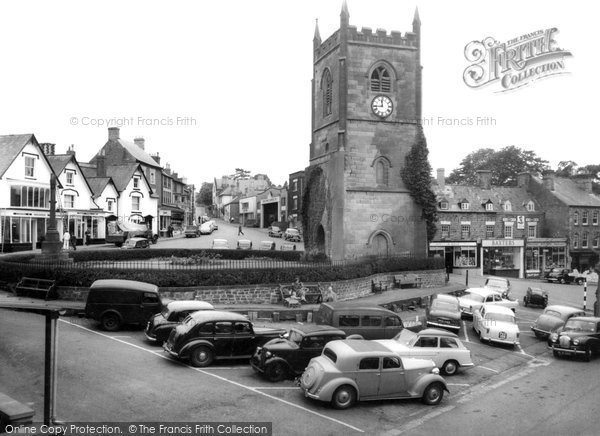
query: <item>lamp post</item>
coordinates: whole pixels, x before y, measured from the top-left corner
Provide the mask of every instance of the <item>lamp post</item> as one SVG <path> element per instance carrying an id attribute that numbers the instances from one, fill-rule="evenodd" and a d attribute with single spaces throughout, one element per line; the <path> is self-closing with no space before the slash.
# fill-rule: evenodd
<path id="1" fill-rule="evenodd" d="M 42 243 L 42 253 L 39 259 L 50 262 L 63 262 L 71 260 L 66 253 L 62 251 L 62 245 L 57 227 L 56 212 L 56 189 L 57 181 L 56 177 L 53 173 L 50 178 L 50 217 L 48 221 L 47 231 L 43 242 Z"/>

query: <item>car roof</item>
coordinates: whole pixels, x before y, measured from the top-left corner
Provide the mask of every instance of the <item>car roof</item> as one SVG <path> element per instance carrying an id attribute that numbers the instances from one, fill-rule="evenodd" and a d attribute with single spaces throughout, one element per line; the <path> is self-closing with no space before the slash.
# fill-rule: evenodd
<path id="1" fill-rule="evenodd" d="M 453 302 L 457 302 L 457 297 L 447 294 L 437 294 L 434 296 L 434 300 L 441 300 Z"/>
<path id="2" fill-rule="evenodd" d="M 586 316 L 578 316 L 576 317 L 569 318 L 571 319 L 569 320 L 585 321 L 600 322 L 600 317 Z"/>
<path id="3" fill-rule="evenodd" d="M 213 242 L 225 243 L 229 242 L 225 239 L 213 239 Z"/>
<path id="4" fill-rule="evenodd" d="M 114 279 L 103 279 L 94 281 L 90 287 L 90 289 L 116 289 L 123 290 L 123 289 L 140 291 L 147 292 L 158 293 L 159 287 L 153 284 L 137 281 L 130 280 Z"/>
<path id="5" fill-rule="evenodd" d="M 470 293 L 486 296 L 492 294 L 500 294 L 500 292 L 490 288 L 469 288 L 465 290 L 465 292 Z"/>
<path id="6" fill-rule="evenodd" d="M 457 337 L 459 336 L 452 332 L 446 330 L 435 328 L 428 328 L 421 330 L 416 334 L 420 336 L 423 335 L 429 335 L 442 336 L 446 337 L 459 338 Z"/>
<path id="7" fill-rule="evenodd" d="M 319 334 L 326 333 L 334 335 L 340 335 L 345 337 L 345 332 L 339 329 L 326 325 L 321 325 L 307 324 L 305 325 L 294 326 L 291 330 L 295 330 L 300 332 L 305 335 Z"/>
<path id="8" fill-rule="evenodd" d="M 483 307 L 484 307 L 486 312 L 490 313 L 509 314 L 514 316 L 515 315 L 513 311 L 509 308 L 504 306 L 488 304 L 484 304 Z"/>
<path id="9" fill-rule="evenodd" d="M 343 356 L 356 355 L 357 353 L 369 355 L 380 355 L 383 353 L 390 355 L 394 354 L 390 349 L 377 342 L 366 340 L 338 340 L 329 342 L 327 346 L 333 350 L 338 356 Z"/>
<path id="10" fill-rule="evenodd" d="M 168 310 L 172 311 L 195 310 L 207 310 L 214 309 L 213 305 L 207 302 L 196 300 L 181 300 L 179 301 L 173 301 L 167 304 Z"/>
<path id="11" fill-rule="evenodd" d="M 365 303 L 360 302 L 356 302 L 349 300 L 351 301 L 331 302 L 325 303 L 321 303 L 322 306 L 328 307 L 333 310 L 346 309 L 358 310 L 383 312 L 391 314 L 398 315 L 394 312 L 377 305 L 365 305 Z"/>
<path id="12" fill-rule="evenodd" d="M 285 231 L 291 231 L 298 232 L 298 229 L 294 228 L 289 228 Z"/>
<path id="13" fill-rule="evenodd" d="M 207 310 L 195 312 L 190 315 L 196 322 L 221 321 L 248 321 L 248 318 L 245 316 L 235 312 L 221 311 L 216 311 Z"/>
<path id="14" fill-rule="evenodd" d="M 545 311 L 552 310 L 557 311 L 561 313 L 571 313 L 582 312 L 583 310 L 581 309 L 569 306 L 561 305 L 550 305 L 545 308 Z"/>
<path id="15" fill-rule="evenodd" d="M 239 239 L 238 242 L 245 243 L 250 243 L 251 241 L 247 239 Z"/>

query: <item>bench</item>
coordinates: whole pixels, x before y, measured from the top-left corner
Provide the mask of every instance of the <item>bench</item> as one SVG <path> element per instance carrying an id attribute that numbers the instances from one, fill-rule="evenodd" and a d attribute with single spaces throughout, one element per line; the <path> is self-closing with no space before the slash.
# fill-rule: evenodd
<path id="1" fill-rule="evenodd" d="M 14 288 L 14 292 L 16 296 L 21 296 L 35 298 L 42 298 L 46 300 L 53 299 L 58 299 L 58 294 L 54 280 L 41 279 L 33 278 L 23 277 Z"/>
<path id="2" fill-rule="evenodd" d="M 0 433 L 4 433 L 7 425 L 17 426 L 32 423 L 32 418 L 36 412 L 32 408 L 15 400 L 7 395 L 0 393 Z"/>
<path id="3" fill-rule="evenodd" d="M 298 298 L 293 296 L 294 294 L 294 285 L 279 285 L 280 296 L 284 306 L 293 307 L 300 307 L 301 303 L 312 304 L 319 304 L 322 302 L 323 296 L 321 289 L 319 285 L 303 285 L 304 292 L 304 301 L 302 301 Z"/>
<path id="4" fill-rule="evenodd" d="M 372 279 L 371 285 L 371 289 L 373 293 L 380 293 L 388 289 L 386 285 L 385 288 L 381 282 L 377 283 L 375 283 Z"/>
<path id="5" fill-rule="evenodd" d="M 394 278 L 394 287 L 398 288 L 415 287 L 422 287 L 422 279 L 420 275 L 414 274 L 400 274 L 398 275 L 394 275 L 393 280 Z"/>

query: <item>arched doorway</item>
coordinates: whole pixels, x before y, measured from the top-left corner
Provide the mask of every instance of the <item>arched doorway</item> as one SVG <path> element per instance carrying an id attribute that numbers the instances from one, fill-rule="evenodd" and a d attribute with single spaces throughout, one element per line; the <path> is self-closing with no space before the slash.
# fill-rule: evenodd
<path id="1" fill-rule="evenodd" d="M 374 256 L 381 257 L 387 257 L 390 253 L 391 237 L 387 234 L 381 231 L 379 231 L 371 236 L 369 242 L 370 254 Z"/>

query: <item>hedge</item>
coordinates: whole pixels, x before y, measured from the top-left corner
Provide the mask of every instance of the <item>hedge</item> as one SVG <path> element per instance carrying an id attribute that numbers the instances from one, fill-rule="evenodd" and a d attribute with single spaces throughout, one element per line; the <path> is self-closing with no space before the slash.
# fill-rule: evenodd
<path id="1" fill-rule="evenodd" d="M 315 266 L 301 266 L 294 268 L 234 269 L 221 270 L 183 269 L 148 270 L 136 269 L 84 268 L 76 264 L 52 268 L 21 263 L 7 262 L 6 258 L 0 261 L 0 277 L 9 282 L 16 282 L 24 276 L 56 280 L 59 286 L 89 286 L 97 279 L 124 279 L 137 280 L 152 283 L 161 287 L 218 286 L 249 284 L 272 284 L 293 282 L 297 276 L 304 282 L 325 282 L 359 278 L 378 273 L 425 270 L 443 269 L 443 259 L 435 258 L 413 258 L 366 260 L 338 266 L 326 266 L 322 264 Z M 115 253 L 106 251 L 107 256 Z"/>
<path id="2" fill-rule="evenodd" d="M 239 260 L 253 257 L 270 258 L 285 261 L 298 261 L 304 253 L 303 251 L 250 250 L 241 250 L 231 249 L 225 250 L 203 249 L 155 249 L 153 248 L 149 250 L 88 250 L 74 251 L 69 253 L 75 262 L 79 262 L 105 260 L 119 261 L 136 260 L 145 260 L 155 258 L 168 257 L 166 258 L 177 257 L 207 256 L 210 257 L 214 256 L 223 259 Z M 109 253 L 107 260 L 107 253 Z"/>

